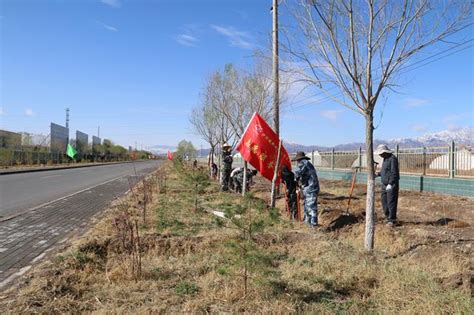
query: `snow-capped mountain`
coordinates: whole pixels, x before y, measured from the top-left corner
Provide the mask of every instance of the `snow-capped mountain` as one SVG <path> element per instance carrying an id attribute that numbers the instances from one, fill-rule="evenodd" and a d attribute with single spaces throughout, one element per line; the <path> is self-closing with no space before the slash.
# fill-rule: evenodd
<path id="1" fill-rule="evenodd" d="M 376 147 L 380 144 L 386 144 L 393 149 L 398 144 L 400 148 L 415 148 L 424 146 L 429 147 L 444 146 L 449 145 L 453 140 L 458 145 L 463 145 L 471 147 L 474 145 L 474 127 L 471 126 L 454 130 L 446 130 L 434 133 L 426 134 L 420 137 L 414 138 L 399 138 L 387 140 L 374 140 L 374 147 Z M 294 153 L 298 151 L 310 152 L 314 150 L 323 151 L 327 151 L 332 149 L 332 147 L 328 147 L 316 145 L 304 145 L 292 142 L 284 142 L 284 146 L 289 153 Z M 360 147 L 364 148 L 366 143 L 360 142 L 355 142 L 353 143 L 342 144 L 334 146 L 334 149 L 338 151 L 347 150 L 355 150 Z M 168 150 L 172 151 L 176 150 L 176 147 L 164 145 L 156 145 L 147 148 L 147 150 L 159 155 L 166 154 Z M 199 154 L 205 156 L 209 153 L 209 149 L 199 150 Z"/>
<path id="2" fill-rule="evenodd" d="M 394 147 L 398 144 L 400 148 L 414 148 L 426 146 L 429 147 L 444 146 L 449 145 L 453 140 L 458 145 L 474 146 L 474 129 L 472 126 L 453 130 L 447 130 L 434 133 L 426 134 L 420 137 L 414 138 L 399 138 L 387 140 L 380 140 L 378 139 L 374 140 L 374 148 L 380 144 L 386 144 L 390 147 Z M 315 150 L 326 151 L 332 149 L 332 147 L 326 147 L 314 145 L 309 146 L 292 143 L 285 143 L 285 148 L 291 153 L 298 151 L 303 151 L 308 152 Z M 360 147 L 364 148 L 366 143 L 360 142 L 342 144 L 334 146 L 334 150 L 355 150 Z"/>
<path id="3" fill-rule="evenodd" d="M 428 146 L 443 145 L 452 141 L 456 143 L 470 146 L 473 144 L 474 134 L 474 127 L 470 126 L 472 127 L 468 127 L 455 130 L 447 130 L 435 133 L 425 135 L 421 137 L 417 138 L 418 141 L 423 143 Z"/>

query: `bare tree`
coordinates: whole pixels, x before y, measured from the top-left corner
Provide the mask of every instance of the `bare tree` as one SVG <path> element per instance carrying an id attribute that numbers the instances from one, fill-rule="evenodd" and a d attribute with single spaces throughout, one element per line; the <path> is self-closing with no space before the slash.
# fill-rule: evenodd
<path id="1" fill-rule="evenodd" d="M 210 168 L 214 161 L 214 156 L 216 147 L 219 141 L 220 128 L 219 114 L 209 102 L 209 97 L 206 93 L 204 96 L 204 103 L 192 109 L 191 115 L 189 119 L 193 129 L 199 135 L 208 143 L 210 147 L 210 151 L 208 159 L 208 167 Z"/>
<path id="2" fill-rule="evenodd" d="M 246 72 L 235 69 L 232 65 L 226 65 L 224 72 L 216 78 L 214 105 L 219 112 L 225 117 L 227 122 L 231 127 L 237 140 L 241 138 L 249 121 L 254 113 L 257 112 L 263 117 L 267 119 L 271 117 L 271 102 L 272 82 L 269 78 L 269 76 L 264 74 L 265 68 L 257 64 L 256 68 L 251 72 Z M 244 175 L 242 191 L 243 196 L 246 192 L 247 174 L 248 163 L 244 161 Z"/>
<path id="3" fill-rule="evenodd" d="M 366 121 L 365 128 L 368 172 L 367 187 L 365 245 L 366 250 L 372 250 L 374 246 L 375 218 L 374 200 L 375 182 L 373 151 L 374 110 L 378 102 L 387 91 L 394 88 L 405 67 L 415 61 L 420 52 L 433 45 L 445 41 L 447 37 L 462 30 L 471 25 L 470 1 L 464 0 L 377 0 L 301 0 L 294 10 L 301 34 L 294 35 L 288 42 L 288 50 L 298 63 L 305 65 L 306 71 L 301 71 L 301 80 L 319 86 L 334 100 L 345 107 L 362 115 Z M 328 93 L 333 89 L 337 89 L 339 93 Z"/>

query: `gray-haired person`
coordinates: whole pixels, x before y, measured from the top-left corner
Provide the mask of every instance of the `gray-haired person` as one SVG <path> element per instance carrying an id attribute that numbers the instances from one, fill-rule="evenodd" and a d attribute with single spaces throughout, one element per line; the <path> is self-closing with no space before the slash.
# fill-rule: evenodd
<path id="1" fill-rule="evenodd" d="M 381 176 L 382 188 L 381 196 L 383 209 L 385 217 L 388 221 L 387 225 L 391 227 L 395 225 L 397 217 L 397 212 L 399 189 L 399 166 L 397 157 L 393 155 L 393 152 L 386 145 L 380 144 L 374 152 L 383 158 L 383 162 L 381 167 L 381 171 L 376 173 L 377 176 Z"/>

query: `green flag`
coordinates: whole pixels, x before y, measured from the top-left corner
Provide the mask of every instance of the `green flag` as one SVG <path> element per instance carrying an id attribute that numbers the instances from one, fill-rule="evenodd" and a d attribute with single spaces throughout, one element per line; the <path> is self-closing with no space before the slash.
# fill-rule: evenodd
<path id="1" fill-rule="evenodd" d="M 66 151 L 67 156 L 68 156 L 73 159 L 74 159 L 75 155 L 76 157 L 77 152 L 69 143 L 67 147 L 67 153 Z"/>

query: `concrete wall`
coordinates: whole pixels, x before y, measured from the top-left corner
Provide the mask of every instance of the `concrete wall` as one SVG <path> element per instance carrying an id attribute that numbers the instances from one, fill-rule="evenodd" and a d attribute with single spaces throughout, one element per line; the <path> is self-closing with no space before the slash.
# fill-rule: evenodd
<path id="1" fill-rule="evenodd" d="M 400 188 L 403 189 L 419 191 L 425 191 L 470 197 L 474 197 L 474 179 L 458 178 L 454 178 L 432 177 L 416 175 L 401 175 L 400 182 Z M 317 170 L 319 178 L 337 180 L 343 180 L 350 181 L 352 178 L 352 172 L 345 170 L 334 170 L 321 168 Z M 357 180 L 358 183 L 366 184 L 367 179 L 367 173 L 358 173 Z M 380 176 L 375 181 L 380 184 Z"/>

